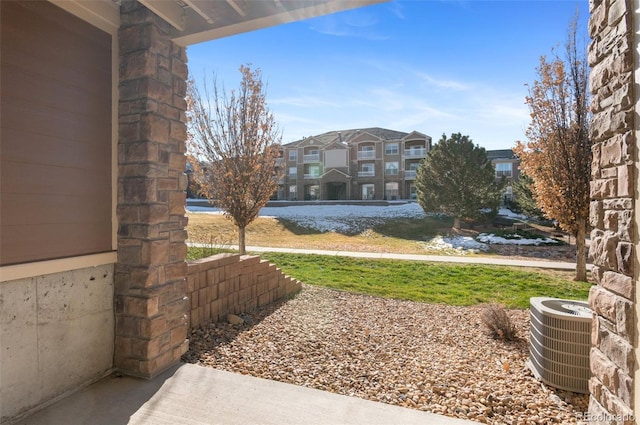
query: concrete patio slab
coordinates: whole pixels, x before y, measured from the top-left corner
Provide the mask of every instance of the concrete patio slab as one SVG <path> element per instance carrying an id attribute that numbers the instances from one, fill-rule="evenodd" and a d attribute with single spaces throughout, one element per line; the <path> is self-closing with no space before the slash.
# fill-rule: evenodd
<path id="1" fill-rule="evenodd" d="M 258 424 L 271 425 L 302 424 L 306 425 L 317 424 L 400 424 L 461 425 L 475 423 L 424 412 L 298 386 L 218 370 L 191 364 L 179 364 L 152 380 L 143 380 L 130 377 L 109 377 L 74 394 L 18 422 L 19 425 L 124 425 L 193 425 L 214 424 L 237 425 Z"/>

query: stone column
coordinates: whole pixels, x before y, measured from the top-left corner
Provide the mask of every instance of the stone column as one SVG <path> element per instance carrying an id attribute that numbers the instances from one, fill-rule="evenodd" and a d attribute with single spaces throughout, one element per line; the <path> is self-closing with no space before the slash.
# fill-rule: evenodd
<path id="1" fill-rule="evenodd" d="M 593 423 L 633 423 L 634 372 L 635 364 L 634 350 L 636 326 L 634 320 L 635 281 L 634 274 L 636 265 L 634 245 L 637 231 L 634 226 L 636 179 L 634 165 L 637 159 L 634 120 L 636 100 L 633 95 L 634 75 L 633 0 L 591 0 L 589 30 L 592 41 L 589 47 L 590 84 L 593 95 L 592 106 L 594 114 L 589 135 L 594 143 L 593 150 L 590 221 L 592 226 L 590 255 L 594 265 L 592 273 L 597 285 L 591 288 L 589 299 L 595 314 L 592 329 L 591 369 L 589 413 Z"/>
<path id="2" fill-rule="evenodd" d="M 185 48 L 177 46 L 168 38 L 169 25 L 135 0 L 123 0 L 121 7 L 121 26 L 119 36 L 120 74 L 119 95 L 118 197 L 118 258 L 115 277 L 115 300 L 116 332 L 114 364 L 122 373 L 150 378 L 176 363 L 187 349 L 188 305 L 186 295 L 186 229 L 185 204 L 187 180 L 185 175 L 186 105 L 185 97 L 187 72 Z"/>

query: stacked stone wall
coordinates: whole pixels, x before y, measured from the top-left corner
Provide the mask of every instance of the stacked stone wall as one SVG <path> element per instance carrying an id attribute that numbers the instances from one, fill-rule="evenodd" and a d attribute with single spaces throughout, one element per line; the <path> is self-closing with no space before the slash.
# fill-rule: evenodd
<path id="1" fill-rule="evenodd" d="M 153 377 L 177 361 L 187 349 L 188 303 L 186 296 L 186 223 L 185 211 L 187 179 L 184 173 L 186 165 L 186 51 L 172 42 L 169 37 L 169 25 L 135 0 L 123 0 L 121 6 L 121 27 L 119 33 L 119 132 L 118 155 L 118 259 L 115 275 L 115 305 L 116 327 L 114 365 L 124 373 L 145 377 Z"/>
<path id="2" fill-rule="evenodd" d="M 206 323 L 226 320 L 228 314 L 241 314 L 284 298 L 299 291 L 301 287 L 301 283 L 295 279 L 285 275 L 274 265 L 262 260 L 257 256 L 243 256 L 236 254 L 220 254 L 188 263 L 187 290 L 190 301 L 190 329 Z"/>
<path id="3" fill-rule="evenodd" d="M 591 0 L 589 30 L 592 41 L 589 47 L 590 85 L 593 96 L 592 100 L 593 116 L 590 132 L 593 144 L 590 223 L 592 227 L 590 254 L 594 267 L 591 274 L 598 285 L 591 288 L 589 299 L 594 315 L 590 359 L 592 375 L 589 386 L 591 392 L 589 410 L 593 423 L 635 423 L 633 405 L 635 359 L 634 354 L 634 302 L 635 292 L 634 271 L 635 263 L 634 240 L 635 176 L 634 172 L 636 138 L 634 129 L 635 99 L 633 95 L 634 73 L 633 0 Z"/>

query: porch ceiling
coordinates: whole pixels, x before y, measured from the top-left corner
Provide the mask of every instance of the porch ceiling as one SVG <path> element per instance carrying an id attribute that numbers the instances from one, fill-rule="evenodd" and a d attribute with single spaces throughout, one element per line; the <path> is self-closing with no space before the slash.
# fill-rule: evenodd
<path id="1" fill-rule="evenodd" d="M 383 2 L 389 0 L 138 0 L 144 5 L 160 16 L 172 25 L 172 38 L 178 44 L 183 46 L 286 23 Z"/>

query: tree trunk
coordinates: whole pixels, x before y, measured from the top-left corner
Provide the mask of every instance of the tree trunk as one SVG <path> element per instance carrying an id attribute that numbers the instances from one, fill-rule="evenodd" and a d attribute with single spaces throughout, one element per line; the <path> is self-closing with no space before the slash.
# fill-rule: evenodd
<path id="1" fill-rule="evenodd" d="M 454 218 L 453 229 L 458 230 L 460 230 L 461 226 L 461 219 L 458 217 L 456 217 Z"/>
<path id="2" fill-rule="evenodd" d="M 587 281 L 586 264 L 586 220 L 578 220 L 578 225 L 576 237 L 576 281 Z"/>
<path id="3" fill-rule="evenodd" d="M 245 233 L 245 227 L 238 227 L 238 240 L 239 252 L 242 256 L 246 254 Z"/>

